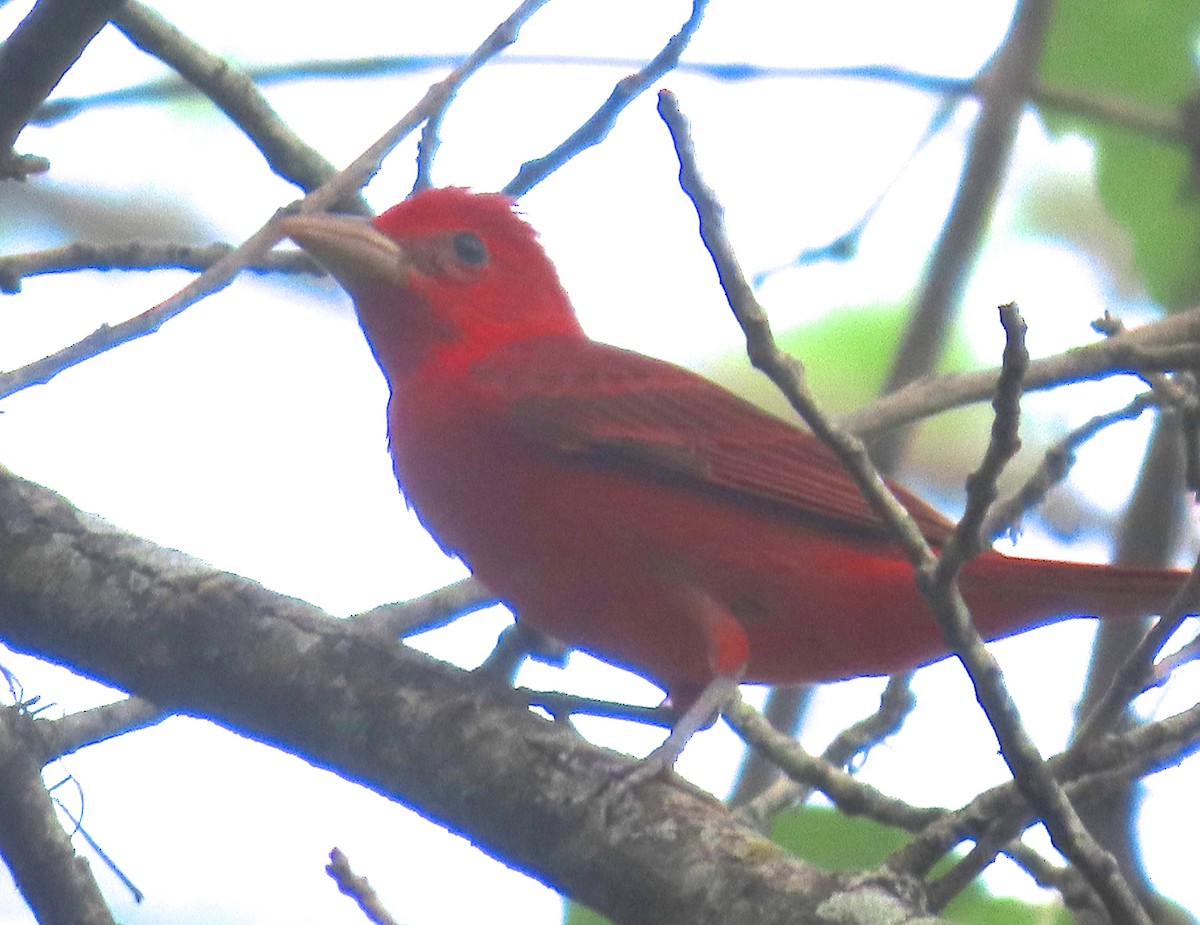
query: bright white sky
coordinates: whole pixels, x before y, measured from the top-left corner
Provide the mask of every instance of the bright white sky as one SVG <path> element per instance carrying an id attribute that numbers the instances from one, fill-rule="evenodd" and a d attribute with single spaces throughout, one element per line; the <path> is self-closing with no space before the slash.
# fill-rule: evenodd
<path id="1" fill-rule="evenodd" d="M 344 615 L 415 595 L 464 574 L 421 533 L 396 491 L 384 445 L 384 388 L 344 298 L 332 285 L 244 278 L 148 337 L 3 402 L 0 461 L 125 528 Z M 107 872 L 100 877 L 121 921 L 360 922 L 359 914 L 322 873 L 328 850 L 339 845 L 402 922 L 558 922 L 558 896 L 402 808 L 288 757 L 199 722 L 180 719 L 85 751 L 48 771 L 48 780 L 72 775 L 86 795 L 85 826 L 148 896 L 139 908 Z M 705 175 L 723 197 L 742 264 L 753 273 L 844 232 L 904 164 L 933 109 L 929 98 L 893 86 L 780 79 L 727 85 L 679 74 L 666 80 L 693 121 Z M 651 93 L 631 106 L 608 141 L 564 168 L 521 203 L 553 257 L 592 336 L 691 364 L 741 342 L 675 181 L 676 164 Z M 297 193 L 269 174 L 244 139 L 198 105 L 102 109 L 47 130 L 28 129 L 18 149 L 50 156 L 54 170 L 21 188 L 0 187 L 5 253 L 58 243 L 47 201 L 67 210 L 82 196 L 118 216 L 125 207 L 181 203 L 211 224 L 194 236 L 239 241 Z M 886 62 L 956 76 L 975 72 L 1003 34 L 1011 3 L 896 2 L 801 3 L 716 1 L 687 58 L 787 66 Z M 158 8 L 197 41 L 247 64 L 322 57 L 468 52 L 509 12 L 511 0 L 399 5 L 342 0 L 336 17 L 281 16 L 277 4 L 169 1 Z M 994 305 L 1018 297 L 1031 324 L 1034 349 L 1046 353 L 1090 338 L 1086 322 L 1114 299 L 1112 283 L 1090 262 L 1052 244 L 1016 238 L 1002 227 L 1017 194 L 1040 174 L 1086 176 L 1091 154 L 1078 140 L 1052 144 L 1029 118 L 992 247 L 970 286 L 966 328 L 981 350 L 995 349 Z M 436 181 L 485 189 L 503 185 L 523 161 L 549 150 L 590 113 L 624 71 L 602 67 L 494 66 L 467 85 L 446 122 Z M 901 297 L 912 286 L 953 190 L 969 106 L 906 172 L 864 239 L 859 260 L 782 274 L 761 293 L 778 326 L 817 316 L 835 305 Z M 861 776 L 913 801 L 954 806 L 1005 774 L 959 667 L 943 663 L 919 674 L 920 707 L 901 735 L 872 754 Z M 162 299 L 185 281 L 185 274 L 93 274 L 29 280 L 0 316 L 0 368 L 10 368 Z M 437 72 L 406 77 L 274 87 L 267 93 L 287 122 L 335 163 L 346 163 L 414 103 Z M 688 2 L 575 4 L 556 0 L 527 25 L 513 53 L 650 57 L 687 17 Z M 1065 741 L 1092 626 L 1080 621 L 996 646 L 1040 746 L 1053 751 Z M 1187 766 L 1149 780 L 1143 839 L 1148 867 L 1166 894 L 1200 910 L 1200 885 L 1172 836 L 1197 830 L 1194 771 Z M 155 77 L 163 69 L 107 30 L 58 91 L 82 95 Z M 651 684 L 577 656 L 567 672 L 531 665 L 521 681 L 649 704 L 662 696 Z M 825 690 L 803 741 L 813 749 L 875 707 L 882 681 L 862 679 Z M 480 661 L 509 617 L 499 610 L 476 615 L 421 641 L 430 653 L 468 666 Z M 727 787 L 741 754 L 722 725 L 696 738 L 678 769 L 718 794 Z M 1112 479 L 1131 479 L 1145 422 L 1120 429 L 1082 459 L 1080 472 L 1105 474 L 1104 505 L 1113 508 Z M 6 653 L 30 693 L 71 711 L 106 698 L 93 686 Z M 404 197 L 413 182 L 413 143 L 395 152 L 367 193 L 377 209 Z M 1058 429 L 1122 401 L 1124 385 L 1104 385 L 1045 410 Z M 641 754 L 657 742 L 655 731 L 584 719 L 579 726 L 596 741 Z M 1164 715 L 1195 700 L 1195 676 L 1175 681 L 1146 708 Z M 0 924 L 32 921 L 10 886 L 0 885 Z M 0 34 L 6 34 L 31 5 L 27 0 L 0 8 Z M 1001 871 L 1000 885 L 1029 894 L 1022 876 Z M 1073 555 L 1104 556 L 1103 547 L 1084 543 Z M 67 784 L 58 795 L 77 811 L 78 794 Z M 1038 553 L 1035 535 L 1020 550 Z"/>

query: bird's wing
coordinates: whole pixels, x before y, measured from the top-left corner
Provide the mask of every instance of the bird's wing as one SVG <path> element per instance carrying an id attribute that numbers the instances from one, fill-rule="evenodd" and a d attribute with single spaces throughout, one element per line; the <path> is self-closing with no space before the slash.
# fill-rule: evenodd
<path id="1" fill-rule="evenodd" d="M 730 503 L 769 507 L 783 516 L 824 523 L 835 528 L 887 537 L 888 529 L 860 493 L 834 454 L 811 434 L 770 415 L 709 380 L 674 365 L 614 347 L 574 339 L 544 338 L 511 345 L 494 352 L 471 368 L 473 381 L 507 405 L 513 418 L 525 434 L 553 452 L 583 463 L 675 484 L 723 498 Z M 938 511 L 901 486 L 888 483 L 931 543 L 940 544 L 950 536 L 954 526 Z"/>

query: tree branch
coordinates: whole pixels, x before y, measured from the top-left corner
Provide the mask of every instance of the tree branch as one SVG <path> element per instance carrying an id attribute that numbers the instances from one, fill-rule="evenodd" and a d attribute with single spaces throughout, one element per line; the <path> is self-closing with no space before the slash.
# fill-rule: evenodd
<path id="1" fill-rule="evenodd" d="M 30 173 L 44 172 L 50 165 L 44 158 L 15 156 L 11 149 L 36 109 L 46 98 L 121 4 L 122 0 L 40 0 L 0 47 L 0 86 L 5 90 L 0 96 L 0 179 L 22 179 Z"/>
<path id="2" fill-rule="evenodd" d="M 36 722 L 16 707 L 0 708 L 0 827 L 0 852 L 18 889 L 41 925 L 113 925 L 114 920 L 104 901 L 86 860 L 76 855 L 69 836 L 60 825 L 42 779 Z"/>
<path id="3" fill-rule="evenodd" d="M 273 171 L 306 192 L 311 191 L 337 173 L 336 168 L 317 151 L 301 140 L 280 118 L 249 77 L 225 60 L 210 53 L 176 28 L 156 11 L 137 0 L 125 0 L 113 18 L 114 24 L 136 47 L 170 66 L 220 108 L 260 151 Z M 368 215 L 370 211 L 360 195 L 347 196 L 343 210 Z"/>
<path id="4" fill-rule="evenodd" d="M 631 759 L 588 745 L 568 728 L 531 714 L 519 694 L 490 684 L 248 581 L 124 534 L 71 508 L 62 498 L 0 470 L 0 635 L 12 648 L 37 654 L 146 697 L 163 708 L 202 717 L 298 756 L 406 804 L 455 831 L 467 832 L 480 847 L 623 923 L 798 922 L 846 881 L 787 856 L 715 801 L 674 778 L 633 788 L 609 808 L 607 825 L 588 809 L 593 795 L 615 775 L 635 766 Z"/>
<path id="5" fill-rule="evenodd" d="M 680 57 L 701 23 L 708 0 L 693 0 L 692 12 L 677 34 L 673 36 L 653 59 L 635 73 L 629 75 L 617 83 L 607 100 L 568 138 L 548 154 L 523 164 L 517 174 L 504 188 L 504 192 L 515 198 L 519 197 L 580 152 L 601 142 L 608 134 L 622 111 L 657 80 L 677 65 Z"/>
<path id="6" fill-rule="evenodd" d="M 1054 356 L 1031 361 L 1024 380 L 1024 392 L 1036 391 L 1071 383 L 1107 378 L 1118 374 L 1141 375 L 1148 370 L 1172 370 L 1186 347 L 1195 350 L 1200 341 L 1200 308 L 1194 308 L 1092 344 L 1074 348 Z M 995 393 L 1001 369 L 997 367 L 968 373 L 927 376 L 836 420 L 839 427 L 856 434 L 873 433 L 914 421 L 938 412 L 990 399 Z M 1169 348 L 1165 354 L 1159 348 Z"/>
<path id="7" fill-rule="evenodd" d="M 97 244 L 78 242 L 32 252 L 0 256 L 0 293 L 19 294 L 23 279 L 33 276 L 86 270 L 140 270 L 179 269 L 202 272 L 234 253 L 233 245 L 221 243 L 202 245 L 163 244 L 134 241 L 117 244 Z M 257 260 L 244 264 L 243 269 L 258 273 L 304 273 L 323 276 L 325 272 L 305 253 L 291 250 L 267 253 Z"/>
<path id="8" fill-rule="evenodd" d="M 276 215 L 231 253 L 221 259 L 168 299 L 134 317 L 115 325 L 104 325 L 79 341 L 18 369 L 0 375 L 0 400 L 34 384 L 43 384 L 65 370 L 114 347 L 157 331 L 162 325 L 205 296 L 224 288 L 244 266 L 261 258 L 281 238 L 275 221 Z M 521 25 L 548 0 L 525 0 L 508 19 L 501 23 L 463 64 L 429 88 L 421 100 L 345 169 L 326 180 L 303 200 L 299 207 L 301 211 L 318 211 L 327 209 L 354 193 L 379 169 L 383 159 L 397 144 L 440 107 L 449 96 L 488 60 L 514 41 Z"/>

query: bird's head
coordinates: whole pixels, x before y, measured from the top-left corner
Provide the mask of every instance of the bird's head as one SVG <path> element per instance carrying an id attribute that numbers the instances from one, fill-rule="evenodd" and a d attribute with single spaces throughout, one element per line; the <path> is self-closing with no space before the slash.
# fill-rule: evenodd
<path id="1" fill-rule="evenodd" d="M 503 344 L 548 335 L 583 335 L 554 268 L 529 225 L 514 212 L 511 199 L 501 194 L 474 193 L 458 187 L 421 191 L 371 220 L 312 212 L 282 219 L 281 229 L 339 281 L 354 301 L 361 323 L 381 366 L 391 380 L 436 356 L 440 362 L 468 362 Z"/>

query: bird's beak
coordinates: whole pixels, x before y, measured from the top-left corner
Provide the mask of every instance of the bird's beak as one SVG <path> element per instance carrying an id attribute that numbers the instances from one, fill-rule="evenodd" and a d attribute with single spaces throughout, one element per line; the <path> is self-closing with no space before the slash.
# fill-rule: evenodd
<path id="1" fill-rule="evenodd" d="M 286 217 L 279 222 L 281 230 L 312 257 L 343 286 L 353 299 L 383 288 L 407 287 L 411 262 L 401 246 L 380 232 L 366 218 L 318 213 L 311 213 Z"/>

